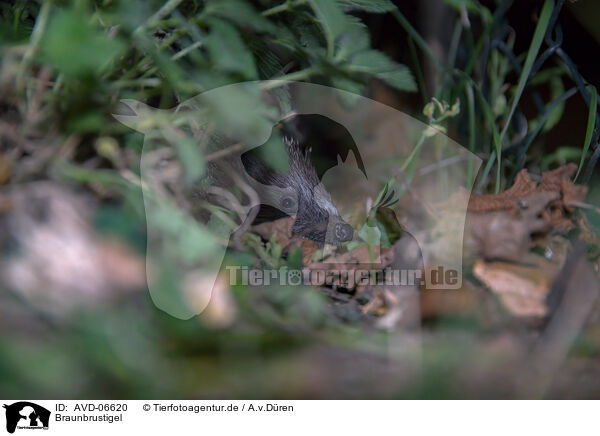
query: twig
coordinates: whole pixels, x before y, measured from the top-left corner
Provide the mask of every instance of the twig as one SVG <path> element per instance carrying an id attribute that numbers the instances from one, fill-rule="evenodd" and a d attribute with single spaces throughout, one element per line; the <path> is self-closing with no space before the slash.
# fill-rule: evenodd
<path id="1" fill-rule="evenodd" d="M 170 14 L 173 10 L 177 8 L 182 1 L 183 0 L 169 0 L 153 15 L 149 18 L 146 22 L 135 29 L 134 34 L 140 33 L 145 30 L 150 28 L 159 22 L 163 18 Z"/>
<path id="2" fill-rule="evenodd" d="M 242 143 L 238 143 L 225 149 L 217 151 L 207 155 L 205 158 L 207 162 L 209 162 L 217 160 L 234 153 L 243 150 L 246 146 Z"/>
<path id="3" fill-rule="evenodd" d="M 234 181 L 242 190 L 249 197 L 250 201 L 248 208 L 249 212 L 243 220 L 242 218 L 242 224 L 233 234 L 233 239 L 235 247 L 239 249 L 243 249 L 240 239 L 242 234 L 248 230 L 258 213 L 260 202 L 258 195 L 255 190 L 242 179 L 232 168 L 228 168 L 227 171 Z"/>
<path id="4" fill-rule="evenodd" d="M 26 78 L 26 72 L 30 65 L 37 51 L 46 28 L 48 21 L 52 4 L 52 1 L 45 1 L 43 3 L 30 38 L 30 42 L 23 57 L 20 67 L 20 72 L 17 77 L 17 85 L 16 83 L 17 92 L 22 92 Z"/>

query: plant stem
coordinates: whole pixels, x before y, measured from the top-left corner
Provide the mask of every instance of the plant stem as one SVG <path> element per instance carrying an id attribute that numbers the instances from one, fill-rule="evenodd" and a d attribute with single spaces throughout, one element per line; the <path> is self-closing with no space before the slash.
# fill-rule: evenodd
<path id="1" fill-rule="evenodd" d="M 417 143 L 411 153 L 405 161 L 401 167 L 400 170 L 402 172 L 406 171 L 406 170 L 415 158 L 419 154 L 422 147 L 425 141 L 426 137 L 423 133 L 421 135 Z"/>
<path id="2" fill-rule="evenodd" d="M 584 164 L 586 155 L 589 149 L 593 135 L 594 129 L 596 122 L 597 100 L 597 93 L 596 88 L 592 86 L 592 94 L 589 109 L 587 125 L 586 134 L 584 142 L 584 146 L 582 152 L 579 167 L 574 179 L 575 182 L 579 176 Z"/>
<path id="3" fill-rule="evenodd" d="M 178 52 L 173 55 L 171 59 L 176 60 L 187 55 L 190 52 L 202 46 L 203 42 L 204 41 L 196 41 L 196 42 L 192 44 Z"/>
<path id="4" fill-rule="evenodd" d="M 267 81 L 264 82 L 261 87 L 262 90 L 268 90 L 284 85 L 289 81 L 298 81 L 306 79 L 310 76 L 318 71 L 318 67 L 312 66 L 305 69 L 301 70 L 285 75 L 281 76 L 278 78 Z"/>
<path id="5" fill-rule="evenodd" d="M 30 42 L 24 55 L 20 67 L 20 73 L 17 77 L 17 92 L 19 92 L 23 89 L 26 77 L 26 71 L 30 65 L 33 58 L 37 51 L 46 28 L 48 21 L 52 4 L 52 0 L 48 0 L 43 3 L 30 38 Z"/>
<path id="6" fill-rule="evenodd" d="M 164 5 L 143 24 L 138 27 L 133 33 L 139 33 L 153 26 L 163 18 L 170 14 L 183 0 L 168 0 Z"/>
<path id="7" fill-rule="evenodd" d="M 443 70 L 443 66 L 439 60 L 431 50 L 426 42 L 419 34 L 409 22 L 403 14 L 395 7 L 391 12 L 393 16 L 397 19 L 402 26 L 409 35 L 421 49 L 431 60 L 438 69 Z"/>
<path id="8" fill-rule="evenodd" d="M 289 2 L 287 1 L 279 5 L 273 7 L 262 12 L 262 15 L 266 17 L 267 16 L 273 15 L 282 12 L 287 11 L 289 8 Z"/>
<path id="9" fill-rule="evenodd" d="M 472 187 L 474 180 L 474 165 L 476 125 L 475 116 L 475 106 L 474 95 L 472 87 L 469 83 L 466 87 L 468 110 L 469 139 L 469 149 L 472 154 L 469 157 L 469 161 L 467 177 L 467 186 Z"/>
<path id="10" fill-rule="evenodd" d="M 426 87 L 423 73 L 421 68 L 413 39 L 409 37 L 408 42 L 411 58 L 413 62 L 416 79 L 417 79 L 418 87 L 420 90 L 423 101 L 423 105 L 427 104 L 428 100 Z"/>
<path id="11" fill-rule="evenodd" d="M 530 74 L 532 68 L 546 33 L 554 7 L 554 0 L 545 0 L 535 32 L 530 46 L 522 73 L 519 80 L 517 88 L 510 111 L 503 129 L 500 135 L 500 142 L 502 142 L 506 134 L 511 121 Z M 500 164 L 500 154 L 498 157 L 498 164 Z"/>

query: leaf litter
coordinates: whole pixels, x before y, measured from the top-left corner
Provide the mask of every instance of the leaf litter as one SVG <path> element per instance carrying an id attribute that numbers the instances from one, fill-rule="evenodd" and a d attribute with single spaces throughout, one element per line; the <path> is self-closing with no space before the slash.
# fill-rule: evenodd
<path id="1" fill-rule="evenodd" d="M 504 309 L 515 318 L 543 318 L 551 315 L 546 299 L 559 276 L 572 250 L 571 233 L 574 229 L 581 229 L 581 238 L 591 243 L 597 235 L 585 227 L 585 215 L 578 213 L 579 206 L 584 204 L 588 187 L 572 183 L 572 179 L 577 169 L 576 164 L 568 164 L 535 176 L 524 169 L 518 173 L 512 186 L 499 194 L 471 194 L 465 228 L 464 254 L 466 263 L 472 274 L 463 288 L 455 291 L 421 291 L 422 317 L 426 318 L 456 313 L 457 305 L 447 304 L 452 298 L 462 302 L 462 314 L 481 306 L 482 300 L 492 295 L 498 299 Z M 366 244 L 349 251 L 323 253 L 315 242 L 302 240 L 291 232 L 293 216 L 255 226 L 251 230 L 267 240 L 274 234 L 286 253 L 296 246 L 302 248 L 302 265 L 310 270 L 324 270 L 343 269 L 351 273 L 360 268 L 370 268 L 380 271 L 392 264 L 398 255 L 397 245 L 402 243 L 403 238 L 399 238 L 390 249 L 381 249 L 374 266 L 371 262 L 372 252 Z M 360 302 L 356 309 L 366 316 L 380 318 L 391 312 L 397 312 L 402 299 L 392 290 L 373 286 L 355 285 L 352 289 L 344 288 L 343 292 Z M 456 193 L 446 203 L 436 205 L 447 212 L 469 193 L 464 190 Z M 433 236 L 456 230 L 439 221 L 430 230 Z M 482 286 L 487 292 L 477 291 Z"/>

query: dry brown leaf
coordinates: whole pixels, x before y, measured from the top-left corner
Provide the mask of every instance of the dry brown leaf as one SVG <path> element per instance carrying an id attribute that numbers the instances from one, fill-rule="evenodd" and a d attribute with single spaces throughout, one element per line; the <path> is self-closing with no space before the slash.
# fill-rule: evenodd
<path id="1" fill-rule="evenodd" d="M 313 261 L 313 255 L 319 250 L 319 246 L 316 242 L 309 240 L 301 240 L 299 243 L 301 249 L 303 265 L 310 265 Z"/>
<path id="2" fill-rule="evenodd" d="M 287 217 L 271 222 L 267 222 L 252 226 L 251 230 L 263 238 L 268 240 L 274 235 L 279 243 L 288 250 L 294 246 L 300 246 L 302 253 L 303 264 L 311 269 L 326 270 L 344 270 L 353 275 L 357 269 L 371 269 L 379 270 L 384 268 L 392 262 L 394 254 L 392 249 L 386 249 L 379 251 L 379 247 L 374 247 L 376 262 L 372 264 L 368 245 L 360 246 L 350 252 L 325 254 L 324 259 L 319 261 L 315 261 L 314 256 L 320 249 L 319 245 L 313 241 L 302 239 L 292 233 L 291 229 L 294 221 L 294 217 Z"/>
<path id="3" fill-rule="evenodd" d="M 292 232 L 292 228 L 294 221 L 294 217 L 286 217 L 274 221 L 261 223 L 261 224 L 254 225 L 250 228 L 252 232 L 257 234 L 266 240 L 270 240 L 274 234 L 278 243 L 284 247 L 289 244 L 293 237 Z"/>
<path id="4" fill-rule="evenodd" d="M 507 210 L 518 209 L 518 202 L 523 198 L 528 196 L 534 192 L 536 188 L 536 182 L 532 180 L 527 172 L 524 168 L 518 174 L 512 187 L 498 194 L 472 194 L 469 203 L 468 210 L 472 212 L 477 212 L 481 213 L 502 210 Z"/>
<path id="5" fill-rule="evenodd" d="M 11 176 L 11 164 L 8 158 L 5 153 L 0 153 L 0 184 L 6 184 L 9 180 Z"/>
<path id="6" fill-rule="evenodd" d="M 551 232 L 565 233 L 575 226 L 573 213 L 575 204 L 583 202 L 587 193 L 587 187 L 573 184 L 571 179 L 578 167 L 572 163 L 541 174 L 541 182 L 538 186 L 524 169 L 520 172 L 511 188 L 497 195 L 472 195 L 470 200 L 465 245 L 470 256 L 478 255 L 488 259 L 507 260 L 516 262 L 526 260 L 531 243 L 531 234 Z"/>
<path id="7" fill-rule="evenodd" d="M 577 165 L 573 163 L 569 163 L 569 164 L 561 166 L 551 171 L 543 172 L 541 176 L 542 180 L 540 186 L 539 185 L 540 190 L 549 191 L 560 191 L 562 187 L 564 179 L 570 181 L 570 178 L 576 173 L 577 169 Z"/>
<path id="8" fill-rule="evenodd" d="M 568 212 L 572 212 L 575 208 L 572 203 L 578 203 L 584 201 L 588 190 L 587 186 L 580 185 L 576 185 L 571 182 L 569 178 L 565 178 L 567 179 L 563 179 L 561 186 L 561 191 L 563 195 L 563 203 L 565 208 Z"/>
<path id="9" fill-rule="evenodd" d="M 536 192 L 520 200 L 521 208 L 519 214 L 511 214 L 506 211 L 499 211 L 483 213 L 468 213 L 465 232 L 465 247 L 468 257 L 480 256 L 488 260 L 504 260 L 517 262 L 526 260 L 531 246 L 531 234 L 546 231 L 549 227 L 548 222 L 538 217 L 550 202 L 558 198 L 558 194 L 554 192 Z"/>
<path id="10" fill-rule="evenodd" d="M 473 269 L 474 275 L 496 294 L 511 314 L 523 317 L 542 317 L 548 314 L 546 303 L 546 298 L 551 288 L 554 279 L 560 270 L 557 265 L 538 256 L 538 263 L 534 266 L 525 266 L 504 262 L 494 262 L 488 263 L 478 260 L 475 264 Z"/>
<path id="11" fill-rule="evenodd" d="M 463 316 L 475 311 L 481 301 L 481 291 L 479 292 L 475 289 L 465 280 L 462 288 L 454 290 L 443 290 L 429 289 L 425 290 L 420 293 L 420 301 L 421 317 L 424 319 L 434 318 L 446 315 Z"/>
<path id="12" fill-rule="evenodd" d="M 363 314 L 372 314 L 378 316 L 383 315 L 386 311 L 386 302 L 383 293 L 383 289 L 375 291 L 373 297 L 363 306 L 361 310 Z"/>
<path id="13" fill-rule="evenodd" d="M 524 169 L 518 174 L 513 185 L 508 189 L 498 194 L 471 194 L 468 208 L 469 212 L 481 213 L 504 210 L 514 213 L 520 213 L 522 199 L 530 196 L 534 193 L 545 192 L 554 192 L 558 194 L 557 201 L 552 204 L 553 212 L 546 215 L 546 219 L 552 220 L 553 227 L 559 220 L 570 219 L 567 215 L 574 210 L 572 203 L 584 201 L 587 191 L 587 187 L 582 185 L 575 185 L 571 180 L 577 169 L 577 165 L 572 163 L 559 167 L 554 170 L 541 173 L 541 183 L 537 184 Z M 455 199 L 463 199 L 470 194 L 464 189 L 454 194 L 446 204 L 450 206 L 455 203 Z"/>
<path id="14" fill-rule="evenodd" d="M 549 221 L 553 229 L 563 233 L 573 229 L 575 225 L 570 214 L 574 211 L 573 203 L 584 201 L 588 190 L 587 186 L 576 185 L 570 180 L 577 171 L 577 165 L 571 162 L 570 164 L 562 166 L 552 171 L 542 173 L 542 181 L 537 191 L 551 191 L 560 193 L 560 199 L 552 203 L 543 217 Z"/>
<path id="15" fill-rule="evenodd" d="M 384 330 L 392 330 L 397 327 L 408 307 L 405 307 L 406 303 L 406 295 L 399 294 L 392 289 L 384 287 L 374 289 L 373 297 L 362 309 L 363 314 L 371 314 L 379 317 L 375 323 L 375 327 Z"/>
<path id="16" fill-rule="evenodd" d="M 0 194 L 0 214 L 8 213 L 12 208 L 12 202 L 9 196 Z"/>

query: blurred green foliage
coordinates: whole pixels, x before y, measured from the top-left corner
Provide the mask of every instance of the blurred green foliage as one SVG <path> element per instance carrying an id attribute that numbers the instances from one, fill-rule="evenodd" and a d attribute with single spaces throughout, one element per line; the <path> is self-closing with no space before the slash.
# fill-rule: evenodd
<path id="1" fill-rule="evenodd" d="M 202 227 L 170 206 L 144 208 L 139 178 L 142 136 L 113 119 L 120 99 L 139 100 L 166 110 L 205 90 L 246 80 L 283 78 L 333 84 L 360 94 L 374 77 L 401 91 L 415 91 L 415 83 L 409 70 L 370 46 L 369 31 L 353 11 L 385 12 L 394 7 L 390 1 L 248 1 L 242 0 L 170 1 L 41 1 L 17 0 L 12 7 L 0 6 L 0 37 L 3 73 L 21 109 L 20 129 L 41 131 L 43 137 L 60 137 L 77 142 L 77 152 L 65 158 L 56 148 L 44 176 L 98 188 L 111 198 L 99 207 L 93 222 L 103 236 L 117 235 L 144 255 L 146 213 L 178 243 L 165 246 L 166 259 L 157 273 L 164 292 L 151 297 L 168 299 L 167 307 L 185 303 L 180 298 L 180 273 L 167 259 L 177 257 L 192 263 L 209 254 L 216 240 Z M 57 320 L 56 315 L 29 305 L 15 293 L 6 292 L 2 299 L 22 308 L 19 324 L 27 327 L 20 332 L 1 324 L 0 389 L 4 397 L 172 397 L 292 395 L 303 391 L 301 378 L 310 376 L 311 364 L 295 357 L 308 347 L 329 343 L 353 344 L 366 333 L 341 323 L 323 293 L 315 289 L 274 286 L 261 287 L 235 286 L 232 293 L 237 314 L 234 323 L 223 325 L 203 319 L 177 320 L 155 309 L 147 291 L 125 295 L 108 304 L 80 307 Z M 230 252 L 225 264 L 299 268 L 302 252 L 296 249 L 286 260 L 281 258 L 282 246 L 274 239 L 265 244 L 250 234 L 247 253 Z M 147 124 L 174 144 L 188 186 L 198 179 L 205 170 L 204 155 L 177 130 L 165 128 L 163 114 L 157 114 Z M 227 118 L 241 132 L 259 129 L 267 112 L 262 112 L 257 88 L 214 102 L 212 109 L 217 114 L 235 106 L 242 115 Z M 298 364 L 298 382 L 281 391 L 280 384 Z M 226 215 L 215 214 L 209 225 L 212 229 L 228 225 Z M 51 78 L 42 94 L 36 93 L 40 73 Z M 35 98 L 40 98 L 33 118 L 26 113 Z M 286 89 L 274 89 L 286 105 Z"/>

